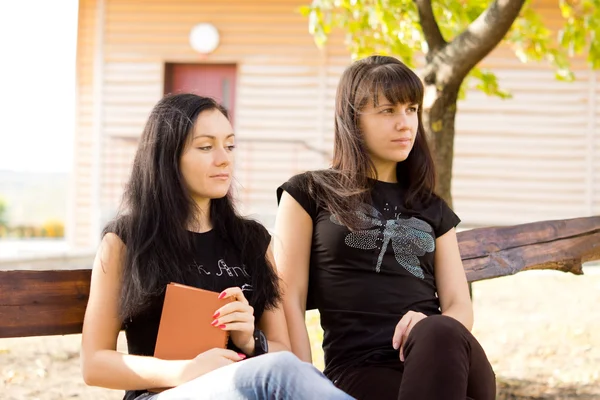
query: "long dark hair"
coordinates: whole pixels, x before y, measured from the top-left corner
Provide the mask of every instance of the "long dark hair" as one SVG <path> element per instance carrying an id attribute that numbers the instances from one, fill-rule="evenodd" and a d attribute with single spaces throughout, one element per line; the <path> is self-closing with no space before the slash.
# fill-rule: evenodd
<path id="1" fill-rule="evenodd" d="M 369 192 L 374 182 L 370 178 L 377 178 L 377 172 L 369 156 L 359 122 L 360 111 L 370 102 L 377 104 L 378 94 L 382 94 L 393 104 L 418 104 L 418 128 L 413 148 L 406 160 L 398 163 L 396 168 L 398 184 L 408 189 L 404 205 L 411 207 L 417 201 L 425 202 L 432 196 L 435 185 L 435 175 L 433 159 L 426 141 L 422 120 L 422 111 L 424 90 L 422 82 L 412 70 L 395 58 L 384 56 L 373 56 L 353 62 L 344 72 L 337 88 L 335 108 L 335 128 L 333 161 L 331 169 L 309 173 L 307 182 L 309 190 L 321 205 L 337 216 L 348 227 L 353 230 L 357 229 L 359 221 L 355 212 L 363 202 L 370 202 Z"/>
<path id="2" fill-rule="evenodd" d="M 114 232 L 126 243 L 126 250 L 123 271 L 120 307 L 120 317 L 125 320 L 140 313 L 146 308 L 150 298 L 163 292 L 165 283 L 172 281 L 181 281 L 185 266 L 190 264 L 192 257 L 191 235 L 186 228 L 196 214 L 197 206 L 186 188 L 180 169 L 180 158 L 188 141 L 198 115 L 204 111 L 217 110 L 227 117 L 227 111 L 212 99 L 192 94 L 177 94 L 164 97 L 152 110 L 141 137 L 118 216 L 106 226 L 103 233 Z M 256 308 L 267 309 L 276 305 L 280 297 L 278 278 L 265 256 L 265 229 L 257 222 L 240 217 L 235 210 L 230 189 L 226 197 L 210 200 L 210 218 L 214 232 L 233 246 L 251 275 L 253 290 L 252 304 Z"/>

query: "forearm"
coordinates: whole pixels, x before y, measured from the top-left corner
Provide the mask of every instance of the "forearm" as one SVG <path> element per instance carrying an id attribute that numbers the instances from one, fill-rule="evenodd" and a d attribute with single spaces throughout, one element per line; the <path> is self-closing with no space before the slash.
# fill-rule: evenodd
<path id="1" fill-rule="evenodd" d="M 296 310 L 286 313 L 288 329 L 290 339 L 291 349 L 294 354 L 303 361 L 312 363 L 312 358 L 310 342 L 306 326 L 305 317 L 305 313 L 296 309 Z"/>
<path id="2" fill-rule="evenodd" d="M 442 312 L 442 315 L 448 316 L 453 318 L 457 320 L 463 324 L 469 331 L 472 329 L 474 319 L 472 305 L 469 301 L 468 303 L 457 303 L 450 305 L 447 309 Z"/>
<path id="3" fill-rule="evenodd" d="M 121 390 L 136 390 L 156 388 L 167 388 L 176 386 L 182 383 L 179 379 L 183 370 L 189 361 L 183 360 L 162 360 L 157 358 L 124 354 L 113 350 L 101 350 L 94 353 L 89 360 L 82 365 L 84 380 L 88 385 Z"/>

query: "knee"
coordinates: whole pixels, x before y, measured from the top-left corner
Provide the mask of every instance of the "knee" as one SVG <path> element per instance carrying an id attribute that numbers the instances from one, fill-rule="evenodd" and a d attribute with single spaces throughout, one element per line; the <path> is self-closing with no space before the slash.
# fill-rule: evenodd
<path id="1" fill-rule="evenodd" d="M 410 335 L 413 339 L 424 339 L 431 345 L 439 344 L 458 343 L 465 341 L 465 334 L 469 331 L 458 321 L 451 317 L 440 315 L 434 315 L 426 318 L 417 323 L 413 329 Z"/>

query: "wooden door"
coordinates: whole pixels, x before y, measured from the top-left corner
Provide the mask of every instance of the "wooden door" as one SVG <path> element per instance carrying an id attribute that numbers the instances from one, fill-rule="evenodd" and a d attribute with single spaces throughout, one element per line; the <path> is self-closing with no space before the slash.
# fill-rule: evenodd
<path id="1" fill-rule="evenodd" d="M 214 98 L 228 110 L 232 124 L 233 124 L 235 116 L 236 71 L 236 66 L 229 64 L 179 64 L 171 63 L 166 65 L 165 72 L 165 94 L 174 93 L 190 92 L 200 95 Z"/>

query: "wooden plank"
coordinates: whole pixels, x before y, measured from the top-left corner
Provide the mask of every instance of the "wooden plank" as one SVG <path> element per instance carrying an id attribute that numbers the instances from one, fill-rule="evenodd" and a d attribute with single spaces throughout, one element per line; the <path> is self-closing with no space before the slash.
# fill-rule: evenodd
<path id="1" fill-rule="evenodd" d="M 57 270 L 35 271 L 22 270 L 14 271 L 0 271 L 0 337 L 15 337 L 77 333 L 81 332 L 82 324 L 89 293 L 91 269 L 79 269 L 77 270 Z"/>
<path id="2" fill-rule="evenodd" d="M 544 221 L 507 227 L 483 228 L 458 233 L 461 255 L 467 276 L 470 282 L 513 274 L 523 270 L 540 269 L 549 269 L 582 274 L 582 263 L 600 259 L 600 216 L 552 221 Z"/>
<path id="3" fill-rule="evenodd" d="M 546 269 L 582 274 L 581 263 L 600 259 L 600 216 L 575 219 L 539 222 L 506 227 L 479 228 L 458 233 L 460 249 L 467 277 L 470 282 L 513 274 L 523 270 Z M 70 270 L 46 270 L 42 271 L 20 270 L 0 271 L 0 337 L 13 337 L 80 333 L 89 293 L 91 269 Z"/>

